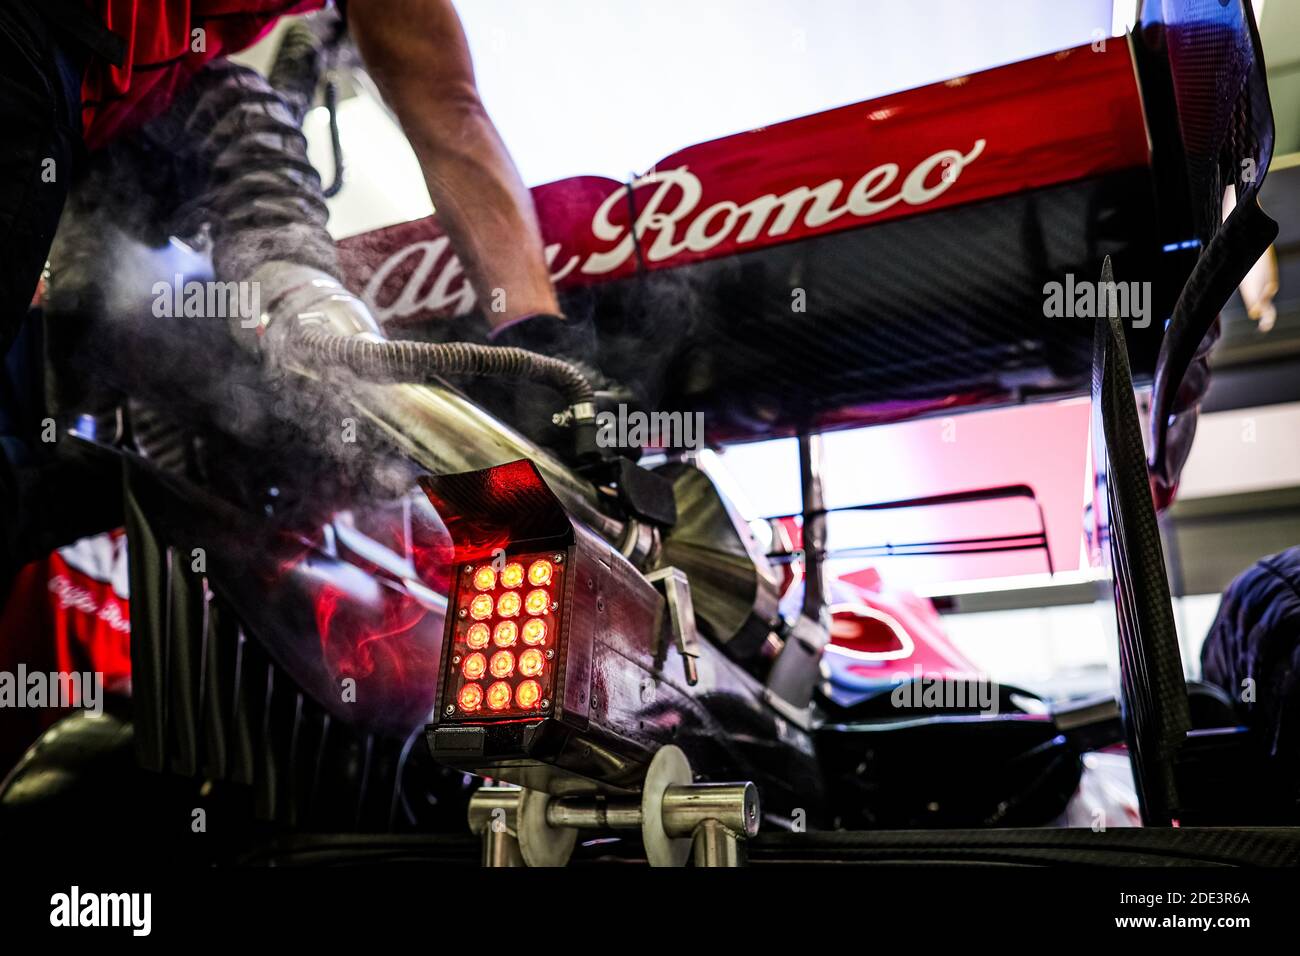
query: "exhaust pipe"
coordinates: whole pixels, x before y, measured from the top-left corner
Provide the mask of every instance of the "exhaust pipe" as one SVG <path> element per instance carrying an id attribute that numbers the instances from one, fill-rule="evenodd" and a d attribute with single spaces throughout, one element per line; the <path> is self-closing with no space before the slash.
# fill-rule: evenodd
<path id="1" fill-rule="evenodd" d="M 534 462 L 550 487 L 570 513 L 611 543 L 619 543 L 625 535 L 625 523 L 600 509 L 596 488 L 549 452 L 494 417 L 438 378 L 438 373 L 472 371 L 481 366 L 486 373 L 541 380 L 563 390 L 579 427 L 590 427 L 594 443 L 595 415 L 590 386 L 576 368 L 558 360 L 520 350 L 471 345 L 432 346 L 414 351 L 423 344 L 387 341 L 364 303 L 326 272 L 279 260 L 262 265 L 253 277 L 262 290 L 263 313 L 254 329 L 238 328 L 233 331 L 246 343 L 254 332 L 264 355 L 293 373 L 319 384 L 321 360 L 358 372 L 347 400 L 365 417 L 380 426 L 396 447 L 435 476 L 475 471 L 526 458 Z M 367 371 L 385 378 L 414 373 L 429 384 L 367 380 Z M 379 361 L 367 361 L 360 346 L 392 346 L 392 350 L 376 351 Z"/>

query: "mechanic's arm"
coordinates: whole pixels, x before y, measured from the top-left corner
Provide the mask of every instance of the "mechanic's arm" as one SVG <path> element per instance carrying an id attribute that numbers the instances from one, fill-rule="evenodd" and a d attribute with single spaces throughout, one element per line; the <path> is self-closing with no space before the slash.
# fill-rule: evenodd
<path id="1" fill-rule="evenodd" d="M 531 198 L 480 99 L 467 42 L 451 0 L 349 0 L 349 27 L 370 72 L 398 117 L 421 163 L 430 196 L 459 256 L 492 328 L 533 313 L 559 313 L 559 309 L 543 255 L 543 244 Z M 504 290 L 504 312 L 494 312 L 491 308 L 496 290 Z"/>

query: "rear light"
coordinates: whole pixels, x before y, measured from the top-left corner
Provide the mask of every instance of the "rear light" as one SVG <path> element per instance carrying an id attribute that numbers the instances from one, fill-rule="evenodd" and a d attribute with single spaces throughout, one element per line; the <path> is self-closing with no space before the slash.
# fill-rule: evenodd
<path id="1" fill-rule="evenodd" d="M 501 595 L 497 602 L 497 614 L 503 618 L 508 618 L 517 616 L 521 606 L 521 600 L 519 594 L 513 591 L 508 591 Z"/>
<path id="2" fill-rule="evenodd" d="M 538 681 L 529 679 L 522 682 L 518 687 L 516 693 L 516 704 L 520 709 L 527 710 L 535 709 L 541 697 L 541 688 Z"/>
<path id="3" fill-rule="evenodd" d="M 494 654 L 492 658 L 490 667 L 493 676 L 497 678 L 507 678 L 513 674 L 515 666 L 514 656 L 509 650 L 503 650 Z"/>
<path id="4" fill-rule="evenodd" d="M 480 591 L 487 591 L 492 589 L 496 586 L 497 577 L 495 571 L 491 565 L 486 565 L 479 568 L 475 573 L 473 579 L 473 583 L 475 588 Z"/>
<path id="5" fill-rule="evenodd" d="M 483 692 L 481 686 L 475 683 L 470 684 L 466 684 L 461 690 L 458 698 L 460 707 L 463 711 L 471 712 L 478 710 L 482 702 L 483 696 Z"/>
<path id="6" fill-rule="evenodd" d="M 523 642 L 528 645 L 534 646 L 544 644 L 547 636 L 547 628 L 544 621 L 537 619 L 531 619 L 523 625 L 522 636 Z"/>
<path id="7" fill-rule="evenodd" d="M 431 754 L 441 763 L 533 789 L 555 792 L 571 787 L 575 778 L 624 791 L 636 789 L 657 747 L 676 739 L 678 723 L 663 716 L 666 702 L 682 699 L 663 674 L 679 674 L 685 660 L 673 640 L 675 617 L 664 594 L 607 541 L 580 522 L 572 520 L 531 461 L 520 461 L 474 472 L 421 478 L 421 483 L 450 534 L 455 548 L 436 713 L 427 731 Z M 474 652 L 487 659 L 486 671 L 477 681 L 465 674 L 463 663 Z M 659 700 L 647 709 L 646 686 L 658 687 Z M 485 590 L 477 586 L 489 580 L 484 568 L 495 569 L 495 585 Z"/>
<path id="8" fill-rule="evenodd" d="M 549 561 L 545 559 L 539 559 L 531 564 L 528 571 L 528 579 L 530 584 L 534 586 L 542 586 L 550 583 L 553 571 L 553 564 Z"/>
<path id="9" fill-rule="evenodd" d="M 528 615 L 536 617 L 547 613 L 551 604 L 551 596 L 549 592 L 543 589 L 535 589 L 527 595 L 524 606 Z"/>
<path id="10" fill-rule="evenodd" d="M 475 623 L 469 627 L 466 633 L 466 642 L 469 647 L 473 649 L 481 649 L 487 647 L 490 638 L 490 634 L 488 626 L 482 623 Z"/>
<path id="11" fill-rule="evenodd" d="M 446 699 L 455 702 L 445 717 L 470 717 L 480 720 L 490 716 L 513 716 L 524 710 L 535 712 L 549 705 L 555 667 L 547 667 L 547 654 L 556 655 L 551 636 L 559 623 L 564 581 L 565 555 L 559 551 L 542 554 L 511 555 L 501 572 L 492 574 L 493 585 L 485 591 L 481 586 L 489 580 L 484 570 L 492 572 L 491 559 L 462 564 L 454 586 L 455 611 L 452 616 L 450 660 L 461 665 L 449 669 Z M 464 707 L 466 688 L 485 677 L 493 681 L 482 693 L 469 699 L 473 706 Z M 533 577 L 545 579 L 545 584 L 521 593 L 530 568 L 542 568 Z M 481 653 L 489 644 L 489 634 L 492 654 Z M 519 651 L 521 635 L 525 650 Z"/>
<path id="12" fill-rule="evenodd" d="M 494 606 L 493 598 L 487 594 L 479 594 L 473 598 L 469 605 L 468 610 L 469 616 L 476 620 L 482 621 L 491 617 Z"/>
<path id="13" fill-rule="evenodd" d="M 491 710 L 499 712 L 504 710 L 510 706 L 512 694 L 510 685 L 504 681 L 497 681 L 488 688 L 487 695 L 487 705 Z"/>
<path id="14" fill-rule="evenodd" d="M 525 677 L 535 677 L 543 673 L 545 661 L 542 651 L 536 648 L 532 648 L 525 651 L 520 655 L 518 664 L 520 674 Z"/>
<path id="15" fill-rule="evenodd" d="M 475 681 L 483 677 L 487 667 L 487 660 L 483 654 L 476 652 L 465 658 L 462 668 L 462 674 L 467 680 Z"/>
<path id="16" fill-rule="evenodd" d="M 509 588 L 517 588 L 523 583 L 524 573 L 522 564 L 517 563 L 511 563 L 504 568 L 501 575 L 501 582 L 504 587 Z"/>

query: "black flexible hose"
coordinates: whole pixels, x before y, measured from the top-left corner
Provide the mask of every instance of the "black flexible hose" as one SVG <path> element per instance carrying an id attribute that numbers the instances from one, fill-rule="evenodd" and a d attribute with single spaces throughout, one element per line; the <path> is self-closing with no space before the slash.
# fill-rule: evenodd
<path id="1" fill-rule="evenodd" d="M 268 77 L 272 86 L 284 96 L 294 113 L 297 123 L 301 124 L 324 77 L 323 102 L 328 114 L 328 124 L 334 168 L 333 180 L 322 192 L 327 199 L 339 194 L 344 184 L 344 157 L 338 120 L 338 86 L 334 76 L 333 64 L 345 33 L 343 21 L 339 19 L 332 28 L 316 29 L 304 22 L 294 22 L 285 32 Z"/>
<path id="2" fill-rule="evenodd" d="M 396 340 L 376 340 L 358 336 L 336 335 L 317 326 L 299 330 L 293 338 L 295 348 L 328 363 L 346 366 L 361 376 L 396 381 L 424 382 L 436 375 L 466 375 L 532 381 L 552 387 L 562 394 L 570 407 L 594 403 L 594 387 L 578 367 L 568 362 L 519 348 L 490 346 L 471 343 L 430 343 Z"/>
<path id="3" fill-rule="evenodd" d="M 332 182 L 322 191 L 325 198 L 332 198 L 340 192 L 344 184 L 344 156 L 338 119 L 337 86 L 332 79 L 327 81 L 324 87 L 324 104 L 328 112 L 329 128 L 334 169 Z"/>

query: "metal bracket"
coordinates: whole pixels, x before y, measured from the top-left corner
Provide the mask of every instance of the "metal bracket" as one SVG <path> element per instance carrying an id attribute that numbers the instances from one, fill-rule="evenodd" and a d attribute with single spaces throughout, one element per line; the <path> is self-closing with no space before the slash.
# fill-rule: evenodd
<path id="1" fill-rule="evenodd" d="M 700 656 L 695 616 L 688 577 L 684 571 L 675 567 L 665 567 L 652 572 L 645 577 L 665 595 L 675 644 L 682 657 L 687 684 L 694 687 L 699 681 L 698 660 Z"/>

